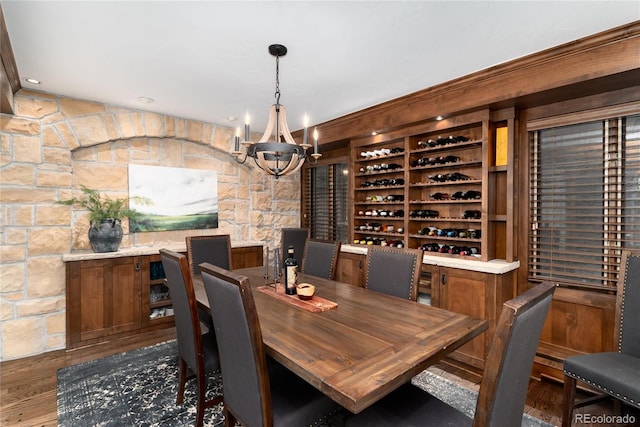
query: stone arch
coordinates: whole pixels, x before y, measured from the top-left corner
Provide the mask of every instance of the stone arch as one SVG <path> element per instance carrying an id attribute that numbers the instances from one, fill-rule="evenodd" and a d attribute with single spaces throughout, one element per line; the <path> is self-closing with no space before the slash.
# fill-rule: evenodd
<path id="1" fill-rule="evenodd" d="M 210 146 L 224 152 L 229 152 L 233 135 L 233 129 L 195 120 L 179 118 L 162 114 L 137 110 L 133 110 L 85 101 L 80 101 L 68 98 L 59 98 L 59 110 L 50 116 L 44 126 L 43 132 L 47 132 L 47 127 L 51 128 L 70 150 L 112 141 L 141 137 L 174 138 Z"/>
<path id="2" fill-rule="evenodd" d="M 226 212 L 218 232 L 231 234 L 234 244 L 259 243 L 272 247 L 281 227 L 298 227 L 300 211 L 299 198 L 300 185 L 297 177 L 285 177 L 275 181 L 248 163 L 241 168 L 229 153 L 234 133 L 232 129 L 208 123 L 22 89 L 15 95 L 15 115 L 0 115 L 0 138 L 2 142 L 2 196 L 4 245 L 0 263 L 3 271 L 2 330 L 0 334 L 2 360 L 24 357 L 65 347 L 65 266 L 62 257 L 70 252 L 89 251 L 88 246 L 76 243 L 77 236 L 85 237 L 87 230 L 80 222 L 83 213 L 54 202 L 72 196 L 75 156 L 83 149 L 94 150 L 96 162 L 102 154 L 101 144 L 125 144 L 136 143 L 147 138 L 173 142 L 187 147 L 191 162 L 206 158 L 199 151 L 205 148 L 219 160 L 219 185 L 220 209 Z M 184 244 L 185 232 L 164 232 L 164 234 L 142 233 L 127 236 L 121 247 L 146 246 L 162 247 Z M 115 158 L 112 163 L 126 166 L 128 159 Z M 126 191 L 123 185 L 113 191 Z M 193 162 L 186 167 L 195 167 Z"/>

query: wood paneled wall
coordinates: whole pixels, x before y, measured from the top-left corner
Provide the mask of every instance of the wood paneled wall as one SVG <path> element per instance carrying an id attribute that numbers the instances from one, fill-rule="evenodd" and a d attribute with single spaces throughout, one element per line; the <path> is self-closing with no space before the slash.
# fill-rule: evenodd
<path id="1" fill-rule="evenodd" d="M 507 184 L 514 186 L 513 199 L 507 207 L 515 213 L 515 231 L 511 249 L 500 249 L 514 254 L 521 264 L 516 277 L 518 294 L 529 288 L 527 265 L 529 217 L 528 206 L 529 185 L 528 176 L 529 169 L 527 123 L 532 120 L 562 118 L 566 115 L 582 114 L 587 119 L 593 110 L 602 109 L 614 112 L 640 102 L 640 20 L 623 26 L 521 58 L 336 119 L 318 126 L 327 148 L 368 136 L 373 129 L 380 133 L 387 133 L 432 121 L 438 115 L 462 114 L 488 108 L 494 116 L 498 111 L 511 111 L 515 132 L 515 144 L 513 156 L 514 175 Z M 562 360 L 566 355 L 612 350 L 615 295 L 601 292 L 563 288 L 557 290 L 542 336 L 533 375 L 562 378 Z M 498 182 L 492 188 L 497 192 L 503 192 L 506 183 Z M 503 232 L 496 228 L 495 233 Z"/>
<path id="2" fill-rule="evenodd" d="M 520 58 L 399 98 L 318 125 L 324 152 L 324 145 L 370 135 L 371 131 L 386 132 L 413 124 L 433 120 L 438 115 L 448 115 L 485 108 L 498 109 L 513 107 L 523 109 L 626 88 L 637 84 L 640 79 L 640 20 L 629 24 Z M 302 137 L 301 131 L 294 136 Z"/>

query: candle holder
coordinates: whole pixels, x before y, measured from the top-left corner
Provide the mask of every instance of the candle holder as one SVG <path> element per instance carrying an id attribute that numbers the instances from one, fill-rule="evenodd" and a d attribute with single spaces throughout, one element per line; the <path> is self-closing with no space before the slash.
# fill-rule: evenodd
<path id="1" fill-rule="evenodd" d="M 281 263 L 280 259 L 279 248 L 274 248 L 273 253 L 274 251 L 273 258 L 274 258 L 273 263 L 273 277 L 274 283 L 278 283 L 282 275 L 281 268 Z"/>
<path id="2" fill-rule="evenodd" d="M 264 266 L 265 266 L 263 277 L 266 279 L 270 278 L 269 277 L 269 248 L 267 245 L 266 250 Z"/>

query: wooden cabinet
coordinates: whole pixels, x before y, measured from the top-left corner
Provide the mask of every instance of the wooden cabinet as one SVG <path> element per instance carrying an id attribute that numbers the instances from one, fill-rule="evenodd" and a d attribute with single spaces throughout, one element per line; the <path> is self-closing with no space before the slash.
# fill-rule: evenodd
<path id="1" fill-rule="evenodd" d="M 354 285 L 360 287 L 364 287 L 365 273 L 364 269 L 365 267 L 365 255 L 357 254 L 346 252 L 341 252 L 339 256 L 336 277 L 337 281 Z"/>
<path id="2" fill-rule="evenodd" d="M 504 274 L 496 274 L 439 266 L 431 266 L 431 297 L 432 305 L 458 313 L 465 314 L 473 317 L 487 320 L 489 325 L 487 331 L 463 346 L 451 355 L 452 358 L 479 368 L 483 367 L 501 310 L 502 304 L 515 296 L 515 270 Z M 424 269 L 429 267 L 425 264 Z"/>
<path id="3" fill-rule="evenodd" d="M 234 269 L 245 268 L 263 265 L 263 245 L 254 245 L 256 246 L 236 247 L 232 248 L 232 265 Z"/>
<path id="4" fill-rule="evenodd" d="M 71 348 L 83 343 L 96 342 L 111 335 L 138 330 L 142 324 L 141 310 L 142 278 L 141 267 L 142 257 L 129 257 L 71 262 L 67 263 L 66 273 L 67 277 L 67 347 Z"/>
<path id="5" fill-rule="evenodd" d="M 131 256 L 114 253 L 111 258 L 72 260 L 66 262 L 66 302 L 67 348 L 73 348 L 106 340 L 116 335 L 133 335 L 141 330 L 171 326 L 174 321 L 170 296 L 164 282 L 164 274 L 159 253 L 151 249 L 148 254 Z M 263 246 L 252 246 L 232 248 L 233 263 L 235 268 L 258 266 L 263 264 Z M 104 258 L 104 253 L 96 256 Z"/>

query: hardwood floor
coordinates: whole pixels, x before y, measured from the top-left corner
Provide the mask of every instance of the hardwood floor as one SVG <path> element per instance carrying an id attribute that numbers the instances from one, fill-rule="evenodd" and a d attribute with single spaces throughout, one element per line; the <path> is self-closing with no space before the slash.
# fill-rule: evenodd
<path id="1" fill-rule="evenodd" d="M 1 362 L 0 367 L 0 425 L 10 427 L 57 426 L 57 370 L 60 368 L 153 344 L 175 338 L 175 328 L 151 332 L 133 337 L 119 339 L 104 343 L 68 351 L 64 350 L 55 351 L 32 357 L 11 361 Z M 527 398 L 527 413 L 556 425 L 561 425 L 562 386 L 556 382 L 531 380 Z M 465 382 L 472 387 L 480 382 L 480 373 L 460 368 L 447 363 L 440 363 L 434 367 L 440 370 L 451 379 L 455 378 L 459 382 Z M 606 402 L 579 409 L 577 413 L 596 415 L 610 415 L 614 413 L 611 402 Z M 615 424 L 589 424 L 577 423 L 573 426 L 610 426 Z M 635 418 L 640 425 L 640 411 L 634 411 Z"/>
<path id="2" fill-rule="evenodd" d="M 175 338 L 175 328 L 154 331 L 133 337 L 124 338 L 108 342 L 71 350 L 58 350 L 31 357 L 15 360 L 0 363 L 0 426 L 10 427 L 57 426 L 57 370 L 64 367 L 154 344 Z"/>

